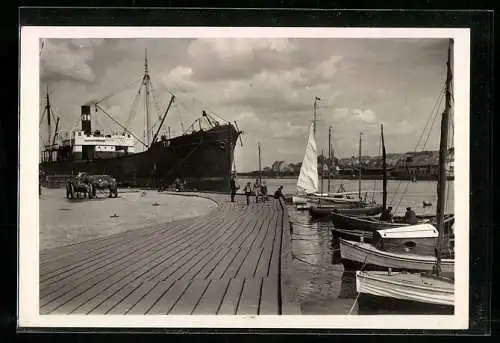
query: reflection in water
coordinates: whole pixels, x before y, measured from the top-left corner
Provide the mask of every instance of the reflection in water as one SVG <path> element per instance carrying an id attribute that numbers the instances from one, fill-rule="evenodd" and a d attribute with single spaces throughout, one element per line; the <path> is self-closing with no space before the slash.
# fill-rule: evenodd
<path id="1" fill-rule="evenodd" d="M 382 310 L 394 314 L 416 312 L 416 308 L 378 307 L 357 296 L 356 290 L 355 271 L 344 271 L 341 260 L 338 242 L 332 235 L 333 224 L 328 220 L 324 221 L 314 220 L 310 217 L 308 211 L 298 211 L 295 207 L 289 205 L 289 217 L 293 227 L 292 238 L 292 250 L 294 255 L 292 277 L 297 288 L 302 314 L 348 314 L 352 310 L 352 314 L 371 314 L 378 313 Z M 394 207 L 393 211 L 395 215 L 403 215 L 407 206 L 411 206 L 418 214 L 435 214 L 435 206 L 422 207 L 424 200 L 435 204 L 436 182 L 422 182 L 408 183 L 389 180 L 388 185 L 388 203 Z M 269 191 L 273 192 L 280 185 L 284 185 L 284 194 L 294 194 L 296 185 L 296 179 L 267 179 Z M 335 183 L 343 182 L 346 191 L 357 191 L 357 181 L 347 180 L 335 180 L 332 189 L 336 189 Z M 450 181 L 447 207 L 453 210 L 453 183 Z M 367 189 L 381 190 L 381 181 L 377 181 L 375 188 L 372 181 L 363 181 Z M 382 193 L 377 193 L 374 200 L 381 203 Z M 238 183 L 242 184 L 247 180 L 241 179 Z M 357 305 L 353 306 L 357 297 Z"/>
<path id="2" fill-rule="evenodd" d="M 344 270 L 343 274 L 342 272 L 341 289 L 338 298 L 355 299 L 357 295 L 356 288 L 356 282 L 355 271 Z"/>

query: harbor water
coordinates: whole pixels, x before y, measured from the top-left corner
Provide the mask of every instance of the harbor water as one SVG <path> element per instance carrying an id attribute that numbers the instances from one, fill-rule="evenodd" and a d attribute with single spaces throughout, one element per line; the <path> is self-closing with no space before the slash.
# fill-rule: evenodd
<path id="1" fill-rule="evenodd" d="M 289 216 L 293 227 L 292 240 L 293 262 L 293 280 L 297 288 L 302 314 L 344 315 L 349 314 L 357 314 L 355 276 L 353 272 L 345 271 L 341 263 L 338 243 L 332 237 L 333 224 L 329 221 L 318 221 L 311 218 L 308 211 L 296 210 L 295 206 L 289 204 Z M 435 214 L 437 197 L 436 192 L 437 182 L 423 181 L 413 182 L 388 180 L 388 205 L 393 207 L 393 214 L 398 215 L 403 215 L 409 205 L 418 214 Z M 270 195 L 282 184 L 284 194 L 295 194 L 297 179 L 265 179 Z M 381 203 L 382 199 L 382 181 L 362 180 L 362 190 L 373 192 L 367 197 Z M 346 192 L 358 190 L 358 180 L 331 180 L 331 192 L 336 191 L 342 184 Z M 453 212 L 453 182 L 449 180 L 447 190 L 446 212 Z M 249 181 L 255 180 L 239 179 L 238 182 L 240 186 Z M 423 201 L 431 202 L 432 206 L 423 207 Z M 325 179 L 323 190 L 327 191 L 327 183 Z"/>

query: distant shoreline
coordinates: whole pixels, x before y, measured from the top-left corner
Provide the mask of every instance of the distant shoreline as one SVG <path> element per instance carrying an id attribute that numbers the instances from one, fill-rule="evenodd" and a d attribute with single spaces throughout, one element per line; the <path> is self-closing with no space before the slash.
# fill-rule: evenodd
<path id="1" fill-rule="evenodd" d="M 298 176 L 283 176 L 279 177 L 273 176 L 267 176 L 263 175 L 262 178 L 265 179 L 277 179 L 275 180 L 284 179 L 298 179 Z M 345 177 L 347 178 L 330 178 L 331 181 L 337 180 L 342 181 L 355 181 L 359 178 L 351 178 Z M 239 178 L 250 179 L 254 179 L 259 177 L 254 175 L 245 175 L 237 174 L 236 177 Z M 384 179 L 380 176 L 367 176 L 362 178 L 362 180 L 380 180 Z M 407 178 L 388 177 L 388 180 L 393 181 L 406 181 L 411 182 L 411 180 Z M 421 179 L 417 179 L 416 182 L 438 182 L 434 179 L 427 179 L 423 178 Z M 448 178 L 447 181 L 453 181 L 453 178 Z M 329 179 L 323 179 L 326 181 Z"/>

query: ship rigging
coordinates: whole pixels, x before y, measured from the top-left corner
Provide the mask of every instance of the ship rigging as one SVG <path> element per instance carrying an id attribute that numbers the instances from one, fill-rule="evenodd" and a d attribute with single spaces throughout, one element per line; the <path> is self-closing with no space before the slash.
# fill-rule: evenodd
<path id="1" fill-rule="evenodd" d="M 185 129 L 181 119 L 180 124 L 181 128 L 179 136 L 171 134 L 171 127 L 163 128 L 167 118 L 174 105 L 179 103 L 175 94 L 167 89 L 170 94 L 170 99 L 166 108 L 162 113 L 151 78 L 146 49 L 144 63 L 144 74 L 140 79 L 139 87 L 133 99 L 132 106 L 124 124 L 111 114 L 106 105 L 109 99 L 137 84 L 138 80 L 129 83 L 112 93 L 98 100 L 91 100 L 81 106 L 81 128 L 75 128 L 68 133 L 58 132 L 58 119 L 56 123 L 56 129 L 52 137 L 51 121 L 54 117 L 47 91 L 44 115 L 48 117 L 48 140 L 42 153 L 41 166 L 46 174 L 73 174 L 76 170 L 97 173 L 112 173 L 120 183 L 142 186 L 156 186 L 160 183 L 170 182 L 174 178 L 185 178 L 186 186 L 201 189 L 226 189 L 229 185 L 229 178 L 234 160 L 234 149 L 236 141 L 243 132 L 239 130 L 236 122 L 232 123 L 203 109 L 200 116 Z M 133 131 L 130 127 L 141 97 L 144 97 L 144 131 L 140 133 Z M 100 130 L 92 129 L 92 118 L 94 124 L 98 124 L 98 113 L 104 114 L 105 118 L 120 128 L 118 133 L 104 133 Z M 155 121 L 151 109 L 154 105 L 157 117 Z M 135 150 L 138 144 L 140 149 Z"/>

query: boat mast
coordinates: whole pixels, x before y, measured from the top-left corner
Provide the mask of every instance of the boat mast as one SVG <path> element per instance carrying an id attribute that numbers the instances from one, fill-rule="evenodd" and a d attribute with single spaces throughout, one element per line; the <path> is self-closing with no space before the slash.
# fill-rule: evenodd
<path id="1" fill-rule="evenodd" d="M 49 145 L 51 141 L 51 109 L 49 96 L 48 85 L 46 87 L 46 106 L 45 108 L 47 117 L 48 129 L 48 137 L 47 141 Z"/>
<path id="2" fill-rule="evenodd" d="M 146 119 L 145 138 L 145 142 L 148 147 L 150 142 L 149 137 L 150 118 L 149 109 L 149 100 L 150 90 L 149 88 L 150 84 L 150 80 L 148 64 L 147 49 L 145 49 L 145 63 L 144 65 L 145 69 L 145 73 L 143 79 L 143 83 L 145 87 L 146 92 L 145 95 L 145 103 Z"/>
<path id="3" fill-rule="evenodd" d="M 359 158 L 358 162 L 359 166 L 358 171 L 358 193 L 359 199 L 362 199 L 361 194 L 361 156 L 362 150 L 361 146 L 362 142 L 362 131 L 359 136 Z"/>
<path id="4" fill-rule="evenodd" d="M 332 160 L 331 151 L 331 134 L 332 126 L 330 126 L 329 129 L 329 134 L 328 153 L 328 191 L 326 192 L 330 193 L 330 177 Z"/>
<path id="5" fill-rule="evenodd" d="M 321 100 L 319 97 L 315 97 L 314 106 L 313 126 L 313 131 L 314 135 L 316 134 L 316 130 L 317 112 L 317 102 Z"/>
<path id="6" fill-rule="evenodd" d="M 321 189 L 320 193 L 323 194 L 324 184 L 324 169 L 325 161 L 324 150 L 322 150 L 321 157 L 322 155 L 321 172 Z"/>
<path id="7" fill-rule="evenodd" d="M 386 156 L 386 152 L 384 138 L 383 128 L 383 124 L 381 124 L 381 134 L 382 154 L 382 159 L 383 179 L 383 208 L 384 212 L 386 210 L 387 202 L 387 177 Z"/>
<path id="8" fill-rule="evenodd" d="M 258 158 L 259 170 L 259 182 L 262 182 L 262 178 L 261 163 L 261 146 L 259 141 L 258 146 L 258 156 L 259 160 Z"/>
<path id="9" fill-rule="evenodd" d="M 450 63 L 451 61 L 451 52 L 453 41 L 450 39 L 448 50 L 447 69 L 445 99 L 445 108 L 442 115 L 441 122 L 441 131 L 439 157 L 439 175 L 437 189 L 438 196 L 437 207 L 437 214 L 436 218 L 438 231 L 439 232 L 436 252 L 437 262 L 435 271 L 438 276 L 441 274 L 441 252 L 443 244 L 445 199 L 446 189 L 446 168 L 445 168 L 447 153 L 449 116 L 451 105 L 451 87 L 452 75 Z"/>

